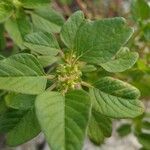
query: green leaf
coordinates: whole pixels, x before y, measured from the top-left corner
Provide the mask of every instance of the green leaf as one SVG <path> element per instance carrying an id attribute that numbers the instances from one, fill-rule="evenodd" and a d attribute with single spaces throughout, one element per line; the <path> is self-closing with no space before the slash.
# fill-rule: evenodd
<path id="1" fill-rule="evenodd" d="M 44 6 L 48 4 L 50 4 L 50 0 L 19 0 L 23 5 L 24 8 L 29 8 L 30 9 L 39 7 Z"/>
<path id="2" fill-rule="evenodd" d="M 35 100 L 35 96 L 31 95 L 19 94 L 13 93 L 9 93 L 11 94 L 6 95 L 5 99 L 6 103 L 7 106 L 14 109 L 25 110 L 27 110 L 33 108 Z"/>
<path id="3" fill-rule="evenodd" d="M 142 123 L 142 128 L 148 130 L 150 130 L 150 121 L 148 120 L 144 120 Z M 148 117 L 148 119 L 149 119 L 149 118 Z"/>
<path id="4" fill-rule="evenodd" d="M 4 35 L 5 30 L 2 24 L 0 24 L 0 51 L 4 49 L 6 46 L 6 41 Z"/>
<path id="5" fill-rule="evenodd" d="M 25 14 L 21 13 L 17 18 L 11 18 L 5 23 L 5 27 L 10 36 L 13 40 L 15 44 L 16 44 L 21 48 L 23 49 L 24 48 L 23 45 L 23 40 L 25 35 L 30 33 L 31 31 L 31 26 L 29 21 L 26 17 Z"/>
<path id="6" fill-rule="evenodd" d="M 19 111 L 11 110 L 12 111 L 7 111 L 0 115 L 0 133 L 8 133 L 19 121 L 21 117 L 22 119 L 22 117 L 24 113 L 23 111 Z"/>
<path id="7" fill-rule="evenodd" d="M 111 136 L 112 128 L 112 126 L 110 118 L 109 118 L 105 116 L 100 113 L 93 110 L 92 113 L 91 117 L 90 118 L 88 129 L 88 135 L 90 139 L 94 144 L 99 145 L 104 141 L 105 137 L 107 137 Z"/>
<path id="8" fill-rule="evenodd" d="M 74 50 L 76 54 L 80 59 L 80 60 L 85 61 L 89 63 L 99 64 L 104 63 L 112 59 L 120 49 L 129 39 L 133 33 L 133 30 L 126 25 L 126 22 L 124 18 L 121 18 L 117 17 L 119 18 L 106 19 L 94 21 L 87 21 L 78 29 L 75 40 L 75 50 Z"/>
<path id="9" fill-rule="evenodd" d="M 150 42 L 150 23 L 148 23 L 144 28 L 143 30 L 145 39 L 149 42 Z"/>
<path id="10" fill-rule="evenodd" d="M 131 12 L 134 19 L 138 21 L 141 20 L 149 19 L 150 17 L 150 6 L 149 6 L 147 1 L 145 0 L 132 0 L 131 5 Z"/>
<path id="11" fill-rule="evenodd" d="M 45 32 L 56 33 L 60 32 L 61 27 L 64 23 L 64 19 L 62 15 L 54 10 L 50 7 L 43 7 L 39 9 L 36 9 L 34 12 L 34 13 L 31 14 L 32 19 L 34 27 L 34 29 L 43 31 Z"/>
<path id="12" fill-rule="evenodd" d="M 36 117 L 34 109 L 29 110 L 24 112 L 21 112 L 18 116 L 17 113 L 19 112 L 15 111 L 6 116 L 9 118 L 5 118 L 4 124 L 3 125 L 7 127 L 11 127 L 9 131 L 6 135 L 7 139 L 7 144 L 10 146 L 17 146 L 26 142 L 30 140 L 36 136 L 40 133 L 40 127 L 38 123 L 38 121 Z"/>
<path id="13" fill-rule="evenodd" d="M 44 32 L 39 32 L 35 33 L 29 34 L 25 36 L 24 45 L 32 51 L 38 54 L 54 56 L 57 55 L 59 50 L 60 50 L 59 45 L 57 41 L 54 36 L 50 33 Z"/>
<path id="14" fill-rule="evenodd" d="M 144 107 L 141 101 L 138 100 L 138 99 L 140 95 L 139 90 L 134 87 L 122 81 L 109 77 L 105 77 L 101 79 L 94 84 L 95 88 L 90 88 L 91 98 L 93 102 L 93 106 L 95 109 L 96 110 L 106 116 L 114 118 L 134 118 L 139 115 L 143 113 L 144 109 Z"/>
<path id="15" fill-rule="evenodd" d="M 138 141 L 142 144 L 145 149 L 149 150 L 150 146 L 150 141 L 149 143 L 150 139 L 150 134 L 148 133 L 141 133 L 138 137 Z"/>
<path id="16" fill-rule="evenodd" d="M 5 103 L 5 101 L 3 97 L 4 96 L 0 96 L 0 115 L 7 111 L 7 107 Z"/>
<path id="17" fill-rule="evenodd" d="M 15 55 L 10 57 L 2 60 L 1 62 L 0 60 L 0 89 L 5 90 L 22 93 L 27 94 L 38 94 L 44 91 L 46 87 L 46 84 L 47 80 L 43 70 L 41 66 L 37 60 L 33 55 L 29 54 L 17 54 Z"/>
<path id="18" fill-rule="evenodd" d="M 40 63 L 43 67 L 46 67 L 51 65 L 56 62 L 57 62 L 57 57 L 53 56 L 37 56 L 38 59 Z"/>
<path id="19" fill-rule="evenodd" d="M 5 0 L 1 0 L 0 3 L 0 23 L 6 21 L 13 13 L 14 12 L 13 7 L 10 1 L 7 0 L 3 1 Z"/>
<path id="20" fill-rule="evenodd" d="M 119 135 L 119 136 L 123 137 L 129 135 L 127 134 L 131 133 L 131 124 L 124 124 L 120 126 L 117 130 L 117 131 Z"/>
<path id="21" fill-rule="evenodd" d="M 54 92 L 46 92 L 42 94 L 37 97 L 35 105 L 36 107 L 36 112 L 42 129 L 45 134 L 46 138 L 52 149 L 53 150 L 81 150 L 82 148 L 85 136 L 86 128 L 87 127 L 90 110 L 90 99 L 89 95 L 85 92 L 81 90 L 76 90 L 74 91 L 68 92 L 64 98 L 60 93 Z"/>
<path id="22" fill-rule="evenodd" d="M 101 65 L 106 71 L 111 72 L 122 72 L 126 70 L 131 68 L 135 64 L 138 59 L 138 55 L 139 57 L 138 53 L 134 52 L 131 52 L 127 50 L 124 50 L 127 48 L 122 49 L 116 56 L 115 59 L 111 59 L 111 60 L 105 63 L 101 64 Z"/>
<path id="23" fill-rule="evenodd" d="M 4 59 L 5 57 L 1 55 L 0 56 L 0 60 Z"/>
<path id="24" fill-rule="evenodd" d="M 60 36 L 61 36 L 61 38 L 64 43 L 68 48 L 72 49 L 74 48 L 75 40 L 76 35 L 79 28 L 84 21 L 85 21 L 83 12 L 79 11 L 78 11 L 74 13 L 66 22 L 62 28 Z"/>

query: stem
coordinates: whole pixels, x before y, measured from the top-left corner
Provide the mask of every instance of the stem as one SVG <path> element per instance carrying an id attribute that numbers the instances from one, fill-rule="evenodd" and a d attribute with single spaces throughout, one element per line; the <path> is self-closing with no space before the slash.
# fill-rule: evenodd
<path id="1" fill-rule="evenodd" d="M 81 85 L 86 87 L 90 88 L 94 87 L 92 85 L 86 82 L 82 81 L 81 84 Z"/>
<path id="2" fill-rule="evenodd" d="M 53 84 L 48 88 L 47 89 L 48 92 L 50 90 L 51 91 L 56 88 L 57 84 L 56 82 Z"/>
<path id="3" fill-rule="evenodd" d="M 45 77 L 49 80 L 54 79 L 56 77 L 53 75 L 48 75 Z"/>

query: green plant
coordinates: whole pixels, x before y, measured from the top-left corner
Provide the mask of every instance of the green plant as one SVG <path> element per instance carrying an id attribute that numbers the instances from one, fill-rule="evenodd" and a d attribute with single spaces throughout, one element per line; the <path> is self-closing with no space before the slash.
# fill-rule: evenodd
<path id="1" fill-rule="evenodd" d="M 29 33 L 41 30 L 42 31 L 56 33 L 60 32 L 61 27 L 64 23 L 64 19 L 61 14 L 60 14 L 50 7 L 50 0 L 1 0 L 0 3 L 0 24 L 1 22 L 0 30 L 1 28 L 0 39 L 4 39 L 4 31 L 6 30 L 16 45 L 21 49 L 26 49 L 23 45 L 24 36 Z M 4 42 L 3 42 L 0 47 L 4 48 L 5 47 Z"/>
<path id="2" fill-rule="evenodd" d="M 0 66 L 0 77 L 1 101 L 0 132 L 6 133 L 7 140 L 7 144 L 11 146 L 17 146 L 33 138 L 41 132 L 44 132 L 46 138 L 52 150 L 81 150 L 86 134 L 96 144 L 103 142 L 104 138 L 110 136 L 112 128 L 111 123 L 111 118 L 134 118 L 143 113 L 144 109 L 143 105 L 139 99 L 140 93 L 138 89 L 127 83 L 115 78 L 108 76 L 112 73 L 121 72 L 131 68 L 136 62 L 139 55 L 135 52 L 131 52 L 128 48 L 124 47 L 127 42 L 133 33 L 132 29 L 126 25 L 125 19 L 117 17 L 115 18 L 92 21 L 85 19 L 82 11 L 76 11 L 66 22 L 61 28 L 60 37 L 63 44 L 51 33 L 42 30 L 38 32 L 30 32 L 30 34 L 25 34 L 20 47 L 24 47 L 24 51 L 6 58 L 1 57 Z M 95 74 L 94 83 L 91 79 L 90 74 Z M 100 74 L 101 71 L 106 73 Z"/>
<path id="3" fill-rule="evenodd" d="M 130 78 L 130 83 L 131 83 L 137 87 L 141 92 L 141 97 L 146 104 L 146 107 L 150 97 L 150 95 L 149 91 L 150 87 L 148 83 L 150 82 L 150 69 L 149 65 L 150 59 L 150 43 L 149 45 L 150 39 L 150 7 L 147 0 L 134 0 L 132 1 L 131 2 L 131 13 L 129 13 L 129 14 L 132 19 L 132 21 L 131 21 L 134 25 L 136 30 L 135 30 L 134 34 L 129 43 L 131 43 L 129 45 L 131 49 L 139 52 L 140 56 L 140 57 L 137 62 L 132 69 L 127 71 L 122 74 L 123 78 L 121 79 Z M 150 116 L 148 110 L 147 111 L 146 109 L 144 114 L 129 121 L 131 122 L 120 126 L 117 130 L 120 136 L 125 136 L 129 134 L 129 133 L 133 133 L 141 145 L 143 150 L 148 150 L 150 147 L 149 141 L 150 137 Z"/>

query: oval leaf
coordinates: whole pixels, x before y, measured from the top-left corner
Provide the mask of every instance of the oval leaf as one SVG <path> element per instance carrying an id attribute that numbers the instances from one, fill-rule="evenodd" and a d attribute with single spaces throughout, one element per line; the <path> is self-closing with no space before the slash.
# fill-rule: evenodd
<path id="1" fill-rule="evenodd" d="M 83 91 L 78 90 L 67 93 L 65 97 L 64 97 L 60 94 L 56 92 L 46 92 L 42 94 L 37 97 L 35 107 L 36 105 L 36 112 L 42 129 L 46 136 L 46 138 L 52 149 L 53 150 L 81 150 L 82 148 L 85 136 L 86 129 L 88 122 L 89 115 L 90 109 L 90 99 L 87 93 Z"/>
<path id="2" fill-rule="evenodd" d="M 1 62 L 0 60 L 0 89 L 5 90 L 22 93 L 27 94 L 38 94 L 44 91 L 46 87 L 46 84 L 47 80 L 43 69 L 37 60 L 33 55 L 27 54 L 25 54 L 21 53 L 23 54 L 18 54 L 2 60 Z"/>
<path id="3" fill-rule="evenodd" d="M 73 49 L 74 47 L 75 40 L 74 42 L 77 32 L 77 31 L 82 23 L 83 23 L 85 19 L 84 20 L 84 15 L 82 11 L 78 11 L 74 13 L 66 22 L 63 26 L 61 31 L 61 35 L 60 33 L 61 38 L 64 43 L 68 48 Z"/>
<path id="4" fill-rule="evenodd" d="M 38 9 L 37 9 L 31 14 L 32 20 L 34 27 L 34 29 L 39 31 L 40 30 L 46 32 L 55 33 L 59 33 L 62 25 L 64 24 L 64 19 L 62 15 L 54 10 L 50 7 L 43 7 Z"/>
<path id="5" fill-rule="evenodd" d="M 35 32 L 37 33 L 32 33 L 25 36 L 24 45 L 32 51 L 39 54 L 46 55 L 46 56 L 49 55 L 53 55 L 51 56 L 57 55 L 57 54 L 59 50 L 60 49 L 57 41 L 54 36 L 50 33 L 44 32 Z"/>
<path id="6" fill-rule="evenodd" d="M 95 87 L 97 88 L 92 88 L 90 89 L 91 97 L 92 101 L 93 99 L 93 107 L 98 111 L 104 115 L 115 118 L 133 118 L 137 116 L 142 114 L 144 110 L 144 107 L 141 101 L 138 100 L 138 99 L 140 95 L 139 91 L 134 87 L 122 81 L 108 77 L 104 77 L 96 83 L 95 82 Z"/>
<path id="7" fill-rule="evenodd" d="M 104 141 L 105 137 L 107 137 L 111 136 L 112 128 L 112 126 L 111 119 L 94 110 L 92 110 L 92 115 L 91 113 L 88 129 L 88 135 L 90 139 L 94 144 L 99 145 Z"/>
<path id="8" fill-rule="evenodd" d="M 33 109 L 23 112 L 22 113 L 20 116 L 16 116 L 15 114 L 11 114 L 11 118 L 6 118 L 9 120 L 7 120 L 9 124 L 5 125 L 7 126 L 11 124 L 13 125 L 13 126 L 10 131 L 6 134 L 7 140 L 7 144 L 10 146 L 17 146 L 26 142 L 30 140 L 39 134 L 41 130 L 36 117 L 34 109 Z M 15 120 L 17 120 L 16 124 L 15 121 Z M 14 123 L 13 121 L 14 119 Z"/>
<path id="9" fill-rule="evenodd" d="M 133 31 L 131 28 L 127 27 L 125 19 L 121 18 L 113 18 L 111 19 L 106 19 L 94 21 L 88 21 L 81 25 L 77 32 L 75 42 L 75 50 L 74 50 L 76 54 L 80 59 L 89 63 L 100 64 L 100 63 L 104 63 L 110 60 L 129 39 L 133 33 Z"/>
<path id="10" fill-rule="evenodd" d="M 33 108 L 35 100 L 35 96 L 31 95 L 22 94 L 10 93 L 7 95 L 6 94 L 5 101 L 7 106 L 14 109 L 25 110 L 27 110 Z"/>
<path id="11" fill-rule="evenodd" d="M 22 12 L 20 12 L 19 16 L 11 18 L 10 19 L 6 21 L 5 26 L 6 29 L 10 36 L 13 40 L 15 44 L 16 44 L 22 49 L 24 49 L 23 42 L 24 37 L 25 35 L 30 33 L 31 31 L 31 25 L 29 21 L 26 17 L 26 15 Z"/>

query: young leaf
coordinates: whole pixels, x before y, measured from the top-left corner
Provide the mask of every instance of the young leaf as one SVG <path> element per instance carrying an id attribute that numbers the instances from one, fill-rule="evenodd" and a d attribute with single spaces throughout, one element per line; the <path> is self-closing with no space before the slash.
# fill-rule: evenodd
<path id="1" fill-rule="evenodd" d="M 37 97 L 35 105 L 36 107 L 36 112 L 42 129 L 46 136 L 46 138 L 52 149 L 53 150 L 81 150 L 82 148 L 85 136 L 86 128 L 87 127 L 90 110 L 90 100 L 89 95 L 85 92 L 81 90 L 76 90 L 74 91 L 68 92 L 64 98 L 60 93 L 54 92 L 46 92 L 42 94 Z"/>
<path id="2" fill-rule="evenodd" d="M 60 48 L 59 49 L 59 45 L 57 41 L 54 36 L 50 33 L 44 32 L 39 32 L 35 33 L 29 34 L 25 36 L 24 45 L 32 51 L 39 54 L 46 55 L 46 56 L 48 55 L 53 56 L 57 55 L 58 52 Z"/>
<path id="3" fill-rule="evenodd" d="M 77 31 L 83 22 L 85 21 L 83 12 L 82 11 L 78 11 L 74 13 L 67 21 L 62 28 L 61 32 L 61 36 L 60 34 L 62 40 L 67 47 L 71 49 L 75 48 L 74 47 L 75 39 L 77 32 Z"/>
<path id="4" fill-rule="evenodd" d="M 0 23 L 6 21 L 13 13 L 14 12 L 13 7 L 11 2 L 7 0 L 1 0 L 0 3 Z"/>
<path id="5" fill-rule="evenodd" d="M 99 64 L 104 63 L 110 60 L 119 50 L 129 39 L 133 33 L 133 30 L 127 26 L 126 25 L 125 19 L 121 18 L 114 18 L 110 19 L 106 19 L 93 21 L 86 21 L 78 30 L 76 34 L 75 43 L 75 49 L 76 55 L 81 59 L 79 60 L 85 61 L 89 63 Z"/>
<path id="6" fill-rule="evenodd" d="M 35 100 L 35 96 L 31 95 L 19 94 L 13 93 L 9 93 L 11 94 L 6 95 L 5 99 L 6 103 L 7 106 L 14 109 L 25 110 L 27 110 L 33 108 Z"/>
<path id="7" fill-rule="evenodd" d="M 90 90 L 91 96 L 92 101 L 93 99 L 93 106 L 95 110 L 103 114 L 104 115 L 115 118 L 133 118 L 143 113 L 144 109 L 144 107 L 141 101 L 138 100 L 138 99 L 140 95 L 139 91 L 134 87 L 122 81 L 108 77 L 104 77 L 94 84 L 95 88 L 91 88 Z"/>
<path id="8" fill-rule="evenodd" d="M 61 27 L 64 23 L 64 19 L 62 15 L 55 11 L 50 7 L 41 7 L 43 8 L 36 9 L 31 15 L 34 27 L 34 29 L 43 31 L 45 32 L 56 33 L 60 32 Z"/>
<path id="9" fill-rule="evenodd" d="M 24 8 L 29 8 L 30 9 L 39 7 L 44 6 L 50 3 L 50 0 L 19 0 L 22 4 Z"/>
<path id="10" fill-rule="evenodd" d="M 0 89 L 16 92 L 27 94 L 38 94 L 44 91 L 46 87 L 46 84 L 47 80 L 45 76 L 44 72 L 41 66 L 37 60 L 33 55 L 27 54 L 18 54 L 5 59 L 4 58 L 1 62 L 0 60 Z"/>
<path id="11" fill-rule="evenodd" d="M 111 119 L 105 116 L 100 113 L 95 111 L 96 110 L 92 110 L 92 115 L 91 113 L 88 129 L 88 135 L 90 139 L 94 144 L 99 145 L 104 141 L 105 137 L 107 137 L 111 136 L 112 128 Z"/>
<path id="12" fill-rule="evenodd" d="M 17 146 L 26 142 L 30 140 L 39 134 L 41 130 L 40 129 L 40 125 L 39 127 L 38 121 L 36 117 L 34 109 L 33 109 L 23 112 L 22 116 L 18 117 L 18 118 L 12 114 L 11 119 L 8 120 L 8 124 L 10 125 L 12 123 L 13 125 L 13 126 L 10 131 L 6 134 L 7 140 L 7 144 L 10 146 Z M 19 120 L 15 123 L 17 124 L 13 124 L 14 122 L 11 122 L 16 119 L 15 118 L 17 119 L 15 120 Z"/>
<path id="13" fill-rule="evenodd" d="M 25 15 L 26 14 L 20 13 L 20 15 L 16 18 L 11 18 L 5 23 L 5 27 L 11 38 L 13 39 L 14 43 L 16 43 L 19 47 L 23 49 L 24 48 L 23 45 L 23 40 L 25 35 L 30 33 L 31 32 L 31 28 L 30 23 L 27 19 Z"/>
<path id="14" fill-rule="evenodd" d="M 111 72 L 122 72 L 126 70 L 131 68 L 136 62 L 138 58 L 138 53 L 134 52 L 126 51 L 122 50 L 124 51 L 121 50 L 117 55 L 115 59 L 111 59 L 111 60 L 105 63 L 101 64 L 101 65 L 106 71 Z"/>

